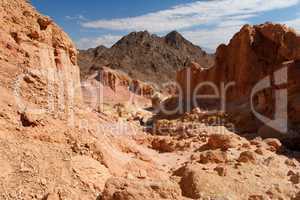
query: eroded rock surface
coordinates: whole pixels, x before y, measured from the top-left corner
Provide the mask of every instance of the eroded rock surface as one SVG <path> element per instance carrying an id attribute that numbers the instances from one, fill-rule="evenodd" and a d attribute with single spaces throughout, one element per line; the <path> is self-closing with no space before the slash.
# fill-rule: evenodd
<path id="1" fill-rule="evenodd" d="M 196 63 L 191 63 L 190 66 L 178 72 L 177 76 L 177 80 L 183 89 L 186 103 L 192 103 L 194 91 L 197 94 L 215 94 L 211 87 L 207 86 L 196 89 L 200 83 L 207 81 L 218 87 L 220 92 L 225 92 L 226 102 L 226 111 L 230 113 L 234 122 L 241 132 L 256 132 L 263 127 L 259 132 L 263 138 L 276 137 L 282 140 L 289 140 L 290 146 L 295 146 L 296 144 L 292 142 L 294 137 L 299 137 L 291 131 L 288 133 L 269 129 L 253 115 L 250 104 L 253 99 L 253 109 L 268 118 L 273 119 L 275 111 L 276 98 L 275 94 L 287 88 L 288 99 L 288 120 L 290 129 L 297 129 L 296 125 L 300 119 L 297 113 L 300 84 L 298 78 L 300 72 L 299 68 L 300 52 L 299 46 L 300 42 L 300 38 L 294 30 L 284 25 L 268 23 L 265 24 L 252 26 L 246 25 L 233 37 L 228 45 L 220 45 L 217 50 L 215 66 L 209 69 L 204 69 Z M 261 91 L 254 91 L 259 85 L 264 78 L 270 86 Z M 220 103 L 218 98 L 213 102 L 220 109 Z M 284 102 L 277 98 L 277 103 L 284 106 Z M 190 74 L 190 79 L 186 80 L 188 74 Z M 252 92 L 255 92 L 252 99 L 251 96 Z M 282 122 L 276 123 L 280 127 Z M 226 87 L 221 88 L 223 83 Z M 234 82 L 234 86 L 229 84 Z M 191 86 L 189 91 L 188 85 Z M 288 70 L 286 74 L 284 70 Z M 300 141 L 296 138 L 295 141 Z"/>

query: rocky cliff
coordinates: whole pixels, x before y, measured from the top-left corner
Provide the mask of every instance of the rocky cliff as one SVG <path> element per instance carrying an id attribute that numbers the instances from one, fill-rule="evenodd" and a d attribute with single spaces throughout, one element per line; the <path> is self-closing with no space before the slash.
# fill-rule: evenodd
<path id="1" fill-rule="evenodd" d="M 107 67 L 101 67 L 96 73 L 88 78 L 87 82 L 92 81 L 99 81 L 103 86 L 107 86 L 111 88 L 114 92 L 118 92 L 116 90 L 117 87 L 123 87 L 123 89 L 143 97 L 151 98 L 155 91 L 155 88 L 151 85 L 138 80 L 132 79 L 125 73 L 119 70 L 113 70 Z"/>
<path id="2" fill-rule="evenodd" d="M 8 87 L 16 91 L 20 97 L 24 97 L 30 102 L 36 104 L 44 104 L 44 100 L 47 96 L 52 95 L 56 98 L 63 98 L 66 105 L 72 101 L 76 102 L 80 102 L 80 84 L 79 69 L 77 63 L 77 50 L 73 43 L 65 33 L 48 17 L 43 16 L 37 13 L 35 9 L 29 5 L 26 1 L 18 1 L 2 0 L 0 6 L 0 16 L 1 20 L 0 39 L 0 57 L 1 69 L 0 78 L 2 87 Z M 63 96 L 58 97 L 58 89 L 64 90 Z M 53 87 L 50 92 L 50 83 Z M 40 95 L 33 95 L 37 93 Z"/>
<path id="3" fill-rule="evenodd" d="M 221 90 L 221 84 L 224 82 L 225 86 L 231 82 L 235 84 L 228 87 L 226 94 L 227 112 L 230 108 L 230 104 L 235 104 L 234 109 L 244 104 L 247 109 L 242 112 L 237 112 L 235 117 L 242 118 L 243 114 L 247 113 L 251 115 L 250 103 L 253 99 L 254 108 L 259 112 L 271 118 L 274 117 L 276 99 L 278 92 L 287 89 L 288 95 L 288 106 L 289 122 L 298 123 L 300 119 L 298 114 L 299 110 L 299 102 L 298 104 L 300 85 L 299 81 L 300 69 L 299 61 L 300 59 L 300 38 L 294 30 L 283 25 L 277 24 L 268 23 L 255 26 L 246 25 L 233 37 L 228 45 L 220 45 L 217 50 L 216 57 L 216 64 L 210 69 L 206 70 L 195 64 L 178 72 L 177 79 L 180 84 L 184 89 L 184 95 L 187 102 L 193 98 L 193 93 L 198 85 L 202 82 L 208 81 L 214 84 Z M 262 124 L 257 121 L 254 116 L 249 116 L 247 119 L 242 119 L 236 124 L 243 124 L 246 131 L 257 131 Z M 260 85 L 266 77 L 269 85 L 251 97 L 252 92 Z M 211 88 L 205 87 L 201 87 L 195 94 L 212 94 Z M 190 80 L 186 79 L 188 71 L 192 71 Z M 187 82 L 191 86 L 189 92 Z M 284 73 L 283 69 L 287 69 L 287 74 Z"/>
<path id="4" fill-rule="evenodd" d="M 155 35 L 152 35 L 146 31 L 142 32 L 134 32 L 124 37 L 109 49 L 102 46 L 84 51 L 80 51 L 79 58 L 79 63 L 83 79 L 87 75 L 104 66 L 114 69 L 120 70 L 128 74 L 132 79 L 136 79 L 145 82 L 157 83 L 160 87 L 164 82 L 173 81 L 177 70 L 184 66 L 187 61 L 194 61 L 205 67 L 211 66 L 214 60 L 213 55 L 210 55 L 205 52 L 199 47 L 194 45 L 177 32 L 173 31 L 164 37 L 159 37 Z"/>

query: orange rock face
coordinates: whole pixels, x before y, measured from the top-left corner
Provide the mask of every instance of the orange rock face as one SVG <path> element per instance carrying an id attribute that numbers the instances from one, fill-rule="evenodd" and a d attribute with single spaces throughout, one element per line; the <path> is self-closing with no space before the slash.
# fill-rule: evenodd
<path id="1" fill-rule="evenodd" d="M 224 94 L 223 100 L 225 101 L 227 111 L 231 109 L 229 105 L 246 105 L 247 110 L 245 113 L 251 113 L 250 106 L 251 99 L 253 100 L 253 104 L 255 109 L 266 116 L 272 118 L 275 108 L 275 99 L 277 92 L 283 89 L 287 89 L 288 95 L 288 109 L 290 122 L 299 122 L 300 118 L 298 114 L 299 108 L 299 100 L 300 83 L 298 78 L 300 74 L 300 38 L 295 31 L 283 25 L 268 23 L 255 26 L 246 25 L 233 37 L 228 45 L 220 45 L 217 50 L 215 66 L 209 69 L 205 70 L 195 63 L 191 63 L 190 67 L 183 69 L 177 73 L 177 81 L 183 89 L 184 101 L 194 106 L 193 98 L 199 94 L 216 94 L 211 86 L 207 86 L 199 87 L 200 84 L 206 81 L 216 86 L 219 93 L 217 100 L 221 100 L 220 96 Z M 263 84 L 259 82 L 268 76 L 269 87 L 257 93 L 251 98 L 251 95 L 258 83 Z M 249 128 L 256 130 L 259 126 L 257 122 L 250 124 L 251 116 L 247 116 L 247 120 L 243 119 L 240 123 L 247 121 Z M 278 71 L 287 67 L 287 82 L 284 74 Z M 239 116 L 243 115 L 239 109 Z"/>
<path id="2" fill-rule="evenodd" d="M 80 87 L 79 67 L 77 65 L 77 51 L 75 46 L 67 34 L 62 31 L 50 18 L 41 15 L 30 5 L 25 1 L 14 1 L 4 0 L 0 2 L 0 24 L 1 28 L 0 33 L 0 64 L 4 73 L 0 73 L 1 84 L 20 89 L 20 95 L 29 98 L 31 103 L 35 103 L 42 104 L 42 100 L 37 98 L 44 95 L 45 99 L 50 92 L 56 98 L 58 94 L 50 89 L 49 83 L 53 84 L 53 89 L 60 87 L 65 92 L 63 97 L 65 102 L 75 101 L 79 102 L 81 98 L 81 91 L 75 89 Z M 12 83 L 20 79 L 21 85 L 26 81 L 25 87 L 18 87 Z M 40 95 L 33 95 L 33 93 L 39 93 Z M 31 80 L 29 83 L 26 79 Z"/>

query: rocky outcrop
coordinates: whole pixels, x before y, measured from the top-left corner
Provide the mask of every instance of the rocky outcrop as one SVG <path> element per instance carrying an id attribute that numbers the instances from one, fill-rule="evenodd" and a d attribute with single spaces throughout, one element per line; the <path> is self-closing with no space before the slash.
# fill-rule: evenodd
<path id="1" fill-rule="evenodd" d="M 97 73 L 96 72 L 96 76 L 92 76 L 87 80 L 91 79 L 95 79 L 94 78 L 105 86 L 109 86 L 112 90 L 116 92 L 116 88 L 118 87 L 122 87 L 126 88 L 130 91 L 138 95 L 150 98 L 154 94 L 155 88 L 151 85 L 138 80 L 134 80 L 129 77 L 128 75 L 121 71 L 117 70 L 113 70 L 107 67 L 101 67 Z"/>
<path id="2" fill-rule="evenodd" d="M 129 86 L 131 81 L 129 77 L 126 74 L 119 71 L 113 70 L 107 67 L 102 67 L 97 74 L 97 75 L 95 78 L 96 80 L 101 82 L 103 85 L 108 86 L 113 90 L 115 91 L 117 85 L 128 87 Z"/>
<path id="3" fill-rule="evenodd" d="M 226 111 L 233 112 L 233 116 L 237 123 L 243 131 L 257 131 L 262 124 L 251 114 L 250 103 L 253 99 L 253 106 L 257 112 L 261 113 L 268 118 L 272 118 L 275 111 L 275 104 L 276 94 L 283 89 L 288 89 L 288 108 L 289 122 L 294 123 L 298 123 L 300 119 L 299 114 L 299 100 L 300 83 L 298 78 L 300 74 L 300 38 L 294 30 L 279 24 L 266 23 L 261 25 L 254 26 L 246 25 L 233 37 L 228 45 L 220 45 L 217 50 L 216 57 L 215 66 L 210 69 L 204 69 L 195 63 L 193 63 L 188 67 L 178 72 L 177 76 L 177 80 L 183 89 L 184 96 L 186 103 L 192 103 L 192 99 L 198 94 L 215 94 L 211 87 L 204 87 L 196 88 L 201 83 L 207 81 L 213 84 L 219 89 L 220 93 L 223 91 L 225 95 L 224 97 L 227 107 Z M 251 98 L 251 94 L 258 85 L 265 84 L 261 80 L 266 79 L 269 86 L 258 92 Z M 287 69 L 287 75 L 288 79 L 285 83 L 285 73 L 281 69 Z M 189 73 L 190 79 L 187 78 Z M 223 90 L 221 85 L 224 84 Z M 235 85 L 228 85 L 231 83 Z"/>
<path id="4" fill-rule="evenodd" d="M 80 90 L 80 84 L 79 69 L 77 63 L 77 50 L 70 38 L 48 17 L 38 14 L 36 10 L 24 0 L 14 1 L 5 0 L 0 2 L 0 16 L 1 20 L 0 25 L 1 27 L 0 32 L 1 36 L 0 41 L 0 57 L 1 71 L 0 76 L 1 82 L 1 86 L 12 88 L 15 90 L 16 94 L 28 100 L 29 102 L 41 105 L 45 103 L 43 99 L 49 98 L 53 100 L 61 99 L 72 107 L 71 102 L 79 102 L 81 97 Z M 64 93 L 59 96 L 59 90 L 64 90 Z"/>
<path id="5" fill-rule="evenodd" d="M 81 77 L 84 79 L 97 70 L 104 66 L 114 69 L 120 70 L 128 74 L 131 78 L 145 82 L 155 83 L 159 86 L 166 82 L 173 81 L 176 74 L 176 70 L 180 69 L 189 60 L 194 61 L 206 67 L 211 66 L 214 60 L 213 56 L 206 53 L 199 47 L 194 45 L 188 41 L 181 35 L 178 32 L 174 31 L 163 37 L 159 37 L 155 35 L 152 35 L 146 31 L 142 32 L 133 32 L 126 36 L 125 36 L 112 47 L 108 49 L 102 46 L 100 46 L 94 49 L 85 50 L 81 50 L 79 56 L 79 62 L 81 70 Z"/>

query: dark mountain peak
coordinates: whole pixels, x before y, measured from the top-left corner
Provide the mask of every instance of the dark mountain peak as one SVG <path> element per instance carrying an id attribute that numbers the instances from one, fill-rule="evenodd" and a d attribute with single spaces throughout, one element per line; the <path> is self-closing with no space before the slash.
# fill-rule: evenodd
<path id="1" fill-rule="evenodd" d="M 102 45 L 99 46 L 94 49 L 94 56 L 96 57 L 102 54 L 104 51 L 108 49 L 108 48 Z"/>
<path id="2" fill-rule="evenodd" d="M 169 33 L 164 37 L 167 39 L 174 39 L 172 40 L 184 39 L 184 38 L 180 33 L 175 30 Z"/>
<path id="3" fill-rule="evenodd" d="M 109 48 L 105 47 L 107 46 L 101 45 L 99 46 L 98 46 L 94 48 L 90 48 L 86 50 L 83 50 L 79 49 L 80 54 L 82 52 L 89 52 L 90 53 L 103 51 Z"/>
<path id="4" fill-rule="evenodd" d="M 140 37 L 150 37 L 151 35 L 146 29 L 145 31 L 133 32 L 128 35 L 131 36 L 129 35 L 134 36 L 137 37 L 135 36 Z"/>
<path id="5" fill-rule="evenodd" d="M 152 38 L 152 35 L 147 31 L 141 31 L 139 32 L 132 32 L 125 36 L 117 42 L 114 46 L 130 45 L 134 44 L 141 43 L 144 41 L 146 41 Z"/>
<path id="6" fill-rule="evenodd" d="M 178 49 L 182 47 L 183 43 L 188 43 L 188 42 L 180 33 L 176 31 L 173 31 L 169 33 L 164 37 L 166 42 L 166 43 Z"/>
<path id="7" fill-rule="evenodd" d="M 95 50 L 100 50 L 107 49 L 107 47 L 103 45 L 101 45 L 97 47 L 96 46 Z"/>

